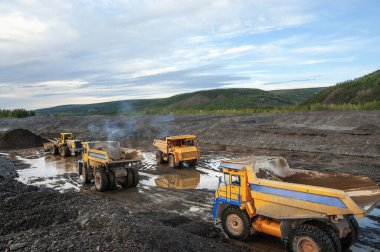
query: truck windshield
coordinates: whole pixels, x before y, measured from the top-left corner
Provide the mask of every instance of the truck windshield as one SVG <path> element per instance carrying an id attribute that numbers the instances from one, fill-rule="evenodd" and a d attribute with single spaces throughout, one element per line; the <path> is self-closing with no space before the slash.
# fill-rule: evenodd
<path id="1" fill-rule="evenodd" d="M 179 140 L 175 141 L 175 146 L 194 146 L 194 141 L 191 139 L 187 139 L 189 140 Z"/>

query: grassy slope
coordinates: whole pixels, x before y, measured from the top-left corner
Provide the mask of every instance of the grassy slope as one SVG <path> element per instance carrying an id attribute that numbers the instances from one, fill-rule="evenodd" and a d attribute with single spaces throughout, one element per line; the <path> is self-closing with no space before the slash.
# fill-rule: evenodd
<path id="1" fill-rule="evenodd" d="M 168 98 L 158 99 L 131 100 L 82 105 L 66 105 L 37 110 L 37 114 L 105 114 L 128 113 L 163 113 L 173 111 L 193 111 L 206 110 L 210 111 L 217 110 L 231 110 L 252 109 L 287 106 L 304 102 L 311 96 L 321 89 L 316 88 L 309 89 L 280 90 L 274 91 L 265 91 L 257 89 L 218 89 L 194 92 L 177 95 Z"/>
<path id="2" fill-rule="evenodd" d="M 331 87 L 325 89 L 311 97 L 306 103 L 309 104 L 313 104 L 317 103 L 324 104 L 346 104 L 353 103 L 351 104 L 366 103 L 380 101 L 380 69 L 374 72 L 353 80 L 343 82 Z"/>

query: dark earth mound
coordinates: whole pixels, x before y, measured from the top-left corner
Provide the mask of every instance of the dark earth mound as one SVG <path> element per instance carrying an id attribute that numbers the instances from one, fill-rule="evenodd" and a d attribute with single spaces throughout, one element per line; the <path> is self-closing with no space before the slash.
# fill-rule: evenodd
<path id="1" fill-rule="evenodd" d="M 228 243 L 218 228 L 214 227 L 213 223 L 208 223 L 201 220 L 193 220 L 183 217 L 178 214 L 159 211 L 152 211 L 136 213 L 132 208 L 121 206 L 110 200 L 94 197 L 86 193 L 69 192 L 60 193 L 51 189 L 26 185 L 14 180 L 17 175 L 14 171 L 23 167 L 23 162 L 0 155 L 0 251 L 248 251 L 248 249 Z M 200 231 L 198 227 L 204 227 Z"/>
<path id="2" fill-rule="evenodd" d="M 36 135 L 29 131 L 24 129 L 15 129 L 8 131 L 0 135 L 0 149 L 20 149 L 29 148 L 42 147 L 43 143 L 47 142 L 47 140 L 37 135 Z"/>

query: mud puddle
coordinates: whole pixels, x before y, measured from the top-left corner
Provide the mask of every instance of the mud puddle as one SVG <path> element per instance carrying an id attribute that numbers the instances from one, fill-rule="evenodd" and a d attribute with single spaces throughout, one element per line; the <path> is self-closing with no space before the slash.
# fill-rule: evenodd
<path id="1" fill-rule="evenodd" d="M 23 157 L 19 156 L 16 156 L 17 159 L 22 161 L 30 165 L 30 168 L 22 169 L 17 171 L 19 176 L 17 180 L 23 183 L 32 185 L 45 187 L 52 188 L 61 192 L 69 190 L 73 190 L 80 191 L 80 184 L 76 178 L 77 168 L 77 164 L 78 158 L 74 157 L 70 158 L 62 158 L 59 156 L 45 155 L 47 156 L 39 156 L 42 154 L 36 153 L 35 155 Z"/>

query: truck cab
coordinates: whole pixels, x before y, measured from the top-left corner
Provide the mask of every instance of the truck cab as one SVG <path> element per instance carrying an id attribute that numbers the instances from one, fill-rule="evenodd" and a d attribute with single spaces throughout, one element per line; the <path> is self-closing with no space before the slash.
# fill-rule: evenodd
<path id="1" fill-rule="evenodd" d="M 61 133 L 60 136 L 60 142 L 61 144 L 65 144 L 67 141 L 68 140 L 73 140 L 74 138 L 72 133 Z"/>

